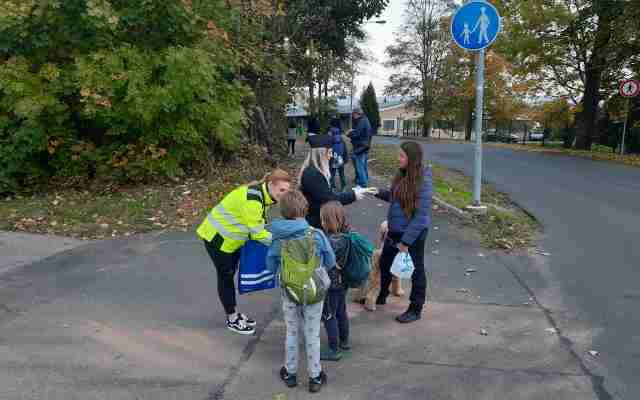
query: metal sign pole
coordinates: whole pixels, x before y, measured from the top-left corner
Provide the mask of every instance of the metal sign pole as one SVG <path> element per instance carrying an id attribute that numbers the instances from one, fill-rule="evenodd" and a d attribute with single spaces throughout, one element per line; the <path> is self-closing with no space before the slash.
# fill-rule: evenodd
<path id="1" fill-rule="evenodd" d="M 620 151 L 620 155 L 624 155 L 625 140 L 627 124 L 628 119 L 629 115 L 630 105 L 630 99 L 628 96 L 627 100 L 627 104 L 625 117 L 623 125 L 622 139 L 621 144 Z"/>
<path id="2" fill-rule="evenodd" d="M 481 207 L 481 192 L 482 170 L 482 139 L 483 117 L 484 72 L 485 62 L 485 51 L 483 49 L 478 51 L 476 59 L 476 88 L 475 111 L 475 153 L 473 199 L 473 207 Z"/>

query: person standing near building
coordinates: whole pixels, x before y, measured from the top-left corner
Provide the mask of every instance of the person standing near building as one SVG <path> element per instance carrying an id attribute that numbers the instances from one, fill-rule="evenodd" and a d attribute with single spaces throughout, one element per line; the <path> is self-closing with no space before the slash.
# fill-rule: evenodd
<path id="1" fill-rule="evenodd" d="M 290 156 L 295 156 L 295 147 L 297 136 L 297 130 L 295 122 L 292 120 L 290 120 L 287 132 L 288 154 Z"/>
<path id="2" fill-rule="evenodd" d="M 363 113 L 362 108 L 358 106 L 353 110 L 352 114 L 354 130 L 353 128 L 347 136 L 351 139 L 352 147 L 352 157 L 354 164 L 356 179 L 356 187 L 365 188 L 368 186 L 368 154 L 370 146 L 370 138 L 372 134 L 372 128 L 367 116 Z"/>
<path id="3" fill-rule="evenodd" d="M 337 189 L 336 179 L 339 174 L 341 184 L 340 189 L 342 191 L 346 190 L 346 179 L 344 169 L 345 164 L 348 162 L 348 152 L 347 147 L 342 137 L 342 131 L 340 121 L 338 118 L 333 118 L 330 123 L 329 135 L 332 137 L 333 141 L 332 150 L 333 154 L 330 161 L 331 175 L 331 187 L 335 192 Z"/>

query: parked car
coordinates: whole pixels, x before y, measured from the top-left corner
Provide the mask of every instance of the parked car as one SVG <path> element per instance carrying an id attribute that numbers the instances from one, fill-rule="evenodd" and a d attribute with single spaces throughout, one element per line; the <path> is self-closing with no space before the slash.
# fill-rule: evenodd
<path id="1" fill-rule="evenodd" d="M 529 135 L 529 140 L 534 141 L 542 141 L 544 137 L 544 135 L 543 131 L 531 131 Z"/>

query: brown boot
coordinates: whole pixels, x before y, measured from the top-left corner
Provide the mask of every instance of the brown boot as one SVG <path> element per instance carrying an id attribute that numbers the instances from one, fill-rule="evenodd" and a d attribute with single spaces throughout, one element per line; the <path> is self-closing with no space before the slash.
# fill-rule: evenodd
<path id="1" fill-rule="evenodd" d="M 401 279 L 398 279 L 400 278 L 394 276 L 392 279 L 391 286 L 391 293 L 395 296 L 399 297 L 403 297 L 405 295 L 405 291 L 402 288 L 401 283 Z"/>

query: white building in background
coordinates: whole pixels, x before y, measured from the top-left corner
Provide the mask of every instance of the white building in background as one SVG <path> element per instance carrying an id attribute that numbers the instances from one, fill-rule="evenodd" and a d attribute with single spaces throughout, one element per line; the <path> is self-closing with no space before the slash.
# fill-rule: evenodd
<path id="1" fill-rule="evenodd" d="M 385 98 L 379 100 L 380 121 L 381 125 L 378 134 L 396 136 L 413 136 L 419 133 L 420 119 L 422 115 L 414 107 L 410 105 L 408 100 L 397 98 Z"/>

